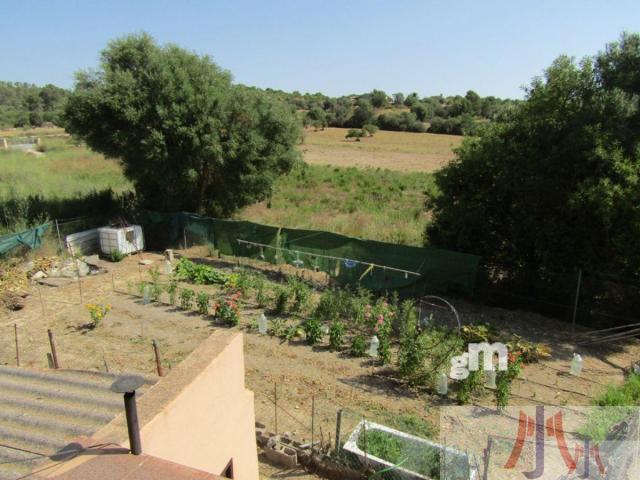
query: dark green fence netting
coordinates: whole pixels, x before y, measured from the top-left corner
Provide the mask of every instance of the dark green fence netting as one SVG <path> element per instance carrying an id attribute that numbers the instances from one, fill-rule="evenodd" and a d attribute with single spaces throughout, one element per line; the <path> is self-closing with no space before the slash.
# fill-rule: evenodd
<path id="1" fill-rule="evenodd" d="M 211 244 L 223 254 L 262 260 L 275 264 L 288 264 L 325 272 L 335 278 L 342 285 L 360 286 L 375 291 L 396 291 L 400 294 L 413 296 L 439 292 L 456 292 L 472 295 L 480 257 L 434 248 L 421 248 L 353 238 L 329 232 L 275 227 L 244 221 L 221 220 L 188 213 L 165 214 L 154 212 L 140 212 L 135 220 L 144 227 L 146 244 L 151 248 L 163 248 L 176 247 Z"/>
<path id="2" fill-rule="evenodd" d="M 41 246 L 43 235 L 50 226 L 50 224 L 43 224 L 22 232 L 0 236 L 0 255 L 4 255 L 15 248 L 23 246 L 33 250 Z"/>

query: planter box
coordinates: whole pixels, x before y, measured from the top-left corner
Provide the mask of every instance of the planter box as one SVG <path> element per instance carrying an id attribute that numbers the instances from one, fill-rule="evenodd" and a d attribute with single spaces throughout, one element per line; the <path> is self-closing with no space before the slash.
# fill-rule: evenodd
<path id="1" fill-rule="evenodd" d="M 438 450 L 441 459 L 446 464 L 446 468 L 441 469 L 439 480 L 478 480 L 477 466 L 471 464 L 467 454 L 431 441 L 393 429 L 383 425 L 367 421 L 361 421 L 354 430 L 342 449 L 359 458 L 362 463 L 367 463 L 378 470 L 385 469 L 392 469 L 393 474 L 400 478 L 408 480 L 435 480 L 432 478 L 405 468 L 401 465 L 397 467 L 392 463 L 384 459 L 368 454 L 358 447 L 358 442 L 362 435 L 365 427 L 367 434 L 372 431 L 379 431 L 384 432 L 398 439 L 407 449 L 407 456 L 415 456 L 426 450 Z"/>

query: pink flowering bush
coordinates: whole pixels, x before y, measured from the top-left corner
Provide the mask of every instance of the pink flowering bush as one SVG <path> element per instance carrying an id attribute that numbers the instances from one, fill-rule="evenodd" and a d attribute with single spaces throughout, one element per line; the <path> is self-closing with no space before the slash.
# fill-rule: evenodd
<path id="1" fill-rule="evenodd" d="M 390 339 L 393 319 L 396 315 L 395 309 L 383 298 L 379 298 L 374 305 L 368 304 L 364 306 L 364 317 L 366 324 L 372 328 L 374 334 L 378 337 L 379 342 L 378 355 L 383 365 L 391 362 Z"/>
<path id="2" fill-rule="evenodd" d="M 216 318 L 223 323 L 230 326 L 236 326 L 239 322 L 239 310 L 238 301 L 242 293 L 238 292 L 224 299 L 223 301 L 216 305 L 215 314 Z"/>

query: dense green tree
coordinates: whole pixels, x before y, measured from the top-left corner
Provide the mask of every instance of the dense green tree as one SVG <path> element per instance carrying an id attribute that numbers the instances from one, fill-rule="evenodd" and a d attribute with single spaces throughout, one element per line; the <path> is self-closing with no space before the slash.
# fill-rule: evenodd
<path id="1" fill-rule="evenodd" d="M 527 92 L 525 101 L 506 113 L 504 120 L 485 126 L 479 136 L 466 138 L 457 152 L 457 158 L 435 176 L 440 195 L 429 203 L 434 219 L 426 231 L 430 244 L 483 255 L 486 261 L 501 264 L 500 275 L 503 280 L 521 281 L 523 285 L 531 285 L 531 281 L 551 281 L 554 275 L 580 268 L 596 271 L 612 270 L 640 274 L 640 250 L 636 247 L 640 233 L 640 130 L 638 126 L 640 111 L 640 36 L 624 35 L 621 41 L 610 45 L 594 60 L 587 58 L 577 65 L 571 58 L 559 57 L 546 71 L 544 77 L 534 80 Z"/>
<path id="2" fill-rule="evenodd" d="M 351 117 L 348 122 L 348 126 L 356 128 L 362 128 L 362 126 L 366 124 L 373 123 L 374 115 L 373 107 L 369 101 L 365 99 L 361 98 L 356 102 L 356 106 Z"/>
<path id="3" fill-rule="evenodd" d="M 64 113 L 67 131 L 85 141 L 89 147 L 108 156 L 120 159 L 127 177 L 131 179 L 143 204 L 151 208 L 170 211 L 185 210 L 216 215 L 228 215 L 241 206 L 266 198 L 276 177 L 289 171 L 299 155 L 294 147 L 299 138 L 299 123 L 289 108 L 270 94 L 232 84 L 230 74 L 220 68 L 207 57 L 202 57 L 173 45 L 158 46 L 149 35 L 141 34 L 115 40 L 102 52 L 100 67 L 95 73 L 80 72 Z"/>
<path id="4" fill-rule="evenodd" d="M 406 106 L 410 107 L 416 103 L 420 100 L 418 95 L 416 92 L 412 92 L 414 93 L 410 93 L 405 99 L 404 102 L 405 106 Z"/>
<path id="5" fill-rule="evenodd" d="M 404 103 L 405 98 L 403 93 L 399 92 L 400 93 L 394 93 L 393 96 L 393 104 L 396 106 L 402 106 Z"/>
<path id="6" fill-rule="evenodd" d="M 383 91 L 374 89 L 370 95 L 370 101 L 374 108 L 381 108 L 386 106 L 388 101 L 387 94 Z"/>

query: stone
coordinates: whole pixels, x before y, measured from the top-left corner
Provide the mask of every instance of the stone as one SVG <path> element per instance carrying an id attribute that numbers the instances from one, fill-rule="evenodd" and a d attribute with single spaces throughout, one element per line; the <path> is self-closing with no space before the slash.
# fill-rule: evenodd
<path id="1" fill-rule="evenodd" d="M 47 277 L 47 274 L 40 270 L 40 271 L 35 272 L 31 277 L 33 280 L 37 280 L 42 279 Z"/>
<path id="2" fill-rule="evenodd" d="M 82 257 L 84 258 L 81 260 L 87 264 L 95 266 L 100 266 L 100 261 L 101 263 L 99 256 L 96 254 L 89 256 Z"/>
<path id="3" fill-rule="evenodd" d="M 77 264 L 77 272 L 79 276 L 83 277 L 89 274 L 91 270 L 89 265 L 86 263 L 78 259 Z"/>
<path id="4" fill-rule="evenodd" d="M 144 260 L 140 260 L 139 263 L 141 265 L 150 265 L 155 261 L 148 259 L 142 259 Z"/>
<path id="5" fill-rule="evenodd" d="M 22 272 L 28 272 L 33 270 L 35 266 L 35 263 L 32 261 L 26 261 L 21 264 L 20 267 L 19 267 Z"/>

